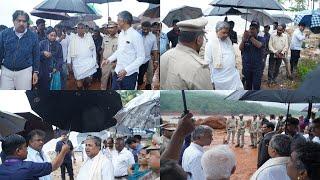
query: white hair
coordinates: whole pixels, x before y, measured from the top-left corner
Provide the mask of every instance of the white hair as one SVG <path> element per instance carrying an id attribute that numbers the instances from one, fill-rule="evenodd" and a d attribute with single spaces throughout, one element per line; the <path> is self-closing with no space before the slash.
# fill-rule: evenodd
<path id="1" fill-rule="evenodd" d="M 201 163 L 206 179 L 226 179 L 230 178 L 232 171 L 232 169 L 236 166 L 236 162 L 235 155 L 227 145 L 219 145 L 212 148 L 204 153 L 201 159 Z"/>

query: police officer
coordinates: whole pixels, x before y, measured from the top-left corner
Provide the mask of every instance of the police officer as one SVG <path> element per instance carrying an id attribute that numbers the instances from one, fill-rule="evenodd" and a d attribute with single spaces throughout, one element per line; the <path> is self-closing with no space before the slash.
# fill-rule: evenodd
<path id="1" fill-rule="evenodd" d="M 245 126 L 245 121 L 243 119 L 243 114 L 241 114 L 240 113 L 239 118 L 237 121 L 237 145 L 234 147 L 239 147 L 240 145 L 240 148 L 243 148 L 244 144 L 244 140 Z M 240 140 L 241 137 L 241 142 Z"/>
<path id="2" fill-rule="evenodd" d="M 231 117 L 232 118 L 228 118 L 226 123 L 227 137 L 227 143 L 229 143 L 230 137 L 231 135 L 232 137 L 232 144 L 234 144 L 234 138 L 236 130 L 236 120 L 233 114 Z"/>
<path id="3" fill-rule="evenodd" d="M 257 120 L 257 115 L 254 115 L 252 120 L 251 121 L 249 132 L 250 132 L 251 145 L 249 145 L 253 148 L 256 148 L 257 146 L 257 134 L 259 130 L 259 124 L 258 124 L 259 122 Z"/>
<path id="4" fill-rule="evenodd" d="M 179 38 L 179 42 L 175 48 L 171 49 L 162 55 L 160 59 L 160 80 L 160 89 L 185 89 L 192 90 L 196 89 L 205 90 L 213 89 L 211 82 L 209 68 L 207 63 L 200 57 L 199 53 L 202 46 L 204 42 L 205 26 L 208 22 L 205 18 L 199 18 L 178 22 L 177 25 L 180 30 Z"/>

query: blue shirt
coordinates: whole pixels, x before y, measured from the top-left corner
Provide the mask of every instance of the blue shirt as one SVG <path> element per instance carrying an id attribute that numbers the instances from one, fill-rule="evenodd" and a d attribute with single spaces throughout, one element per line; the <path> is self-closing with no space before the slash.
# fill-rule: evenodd
<path id="1" fill-rule="evenodd" d="M 15 32 L 13 28 L 8 28 L 0 33 L 0 64 L 1 64 L 11 71 L 19 71 L 28 68 L 32 66 L 34 71 L 39 71 L 40 58 L 40 54 L 38 38 L 36 34 L 32 32 L 28 29 L 26 33 L 19 39 Z M 3 62 L 1 63 L 1 59 Z"/>
<path id="2" fill-rule="evenodd" d="M 72 163 L 71 154 L 73 150 L 73 146 L 71 141 L 69 140 L 68 139 L 67 143 L 70 147 L 70 152 L 67 153 L 64 158 L 64 163 Z M 64 144 L 63 141 L 59 141 L 56 143 L 56 147 L 55 151 L 58 153 L 60 153 L 63 145 Z"/>
<path id="3" fill-rule="evenodd" d="M 167 51 L 167 49 L 169 41 L 167 35 L 165 33 L 161 32 L 160 39 L 160 55 L 161 55 Z"/>
<path id="4" fill-rule="evenodd" d="M 261 70 L 263 66 L 263 60 L 262 62 L 263 56 L 263 52 L 265 43 L 264 39 L 266 38 L 258 36 L 257 35 L 257 40 L 262 43 L 262 47 L 258 48 L 257 47 L 253 45 L 253 43 L 249 40 L 244 44 L 244 48 L 242 52 L 242 64 L 244 69 L 255 71 L 257 70 Z"/>
<path id="5" fill-rule="evenodd" d="M 48 175 L 52 172 L 52 167 L 51 163 L 37 163 L 29 161 L 23 161 L 19 159 L 12 157 L 8 157 L 6 161 L 2 164 L 0 166 L 0 179 L 3 180 L 38 180 L 38 178 L 43 176 Z"/>

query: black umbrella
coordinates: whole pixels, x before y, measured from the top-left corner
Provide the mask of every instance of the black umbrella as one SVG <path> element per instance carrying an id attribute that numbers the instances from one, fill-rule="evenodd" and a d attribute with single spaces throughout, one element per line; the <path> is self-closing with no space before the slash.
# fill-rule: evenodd
<path id="1" fill-rule="evenodd" d="M 206 16 L 220 16 L 237 15 L 241 15 L 249 13 L 247 11 L 247 10 L 239 8 L 227 7 L 212 7 L 214 8 L 207 9 L 204 14 Z"/>
<path id="2" fill-rule="evenodd" d="M 160 4 L 160 0 L 136 0 L 139 2 L 143 2 L 153 4 Z"/>
<path id="3" fill-rule="evenodd" d="M 150 4 L 147 10 L 145 10 L 145 12 L 141 15 L 143 16 L 153 18 L 159 18 L 160 16 L 160 5 L 158 5 Z"/>
<path id="4" fill-rule="evenodd" d="M 169 28 L 170 27 L 172 26 L 172 22 L 175 18 L 176 19 L 180 21 L 191 19 L 199 18 L 199 17 L 203 16 L 203 14 L 201 8 L 188 6 L 181 6 L 183 7 L 173 9 L 169 11 L 169 12 L 163 20 L 162 22 L 166 24 Z"/>
<path id="5" fill-rule="evenodd" d="M 36 6 L 34 9 L 38 10 L 54 12 L 58 12 L 75 13 L 82 13 L 91 14 L 92 12 L 92 10 L 82 1 L 84 0 L 45 0 L 45 1 Z"/>
<path id="6" fill-rule="evenodd" d="M 233 7 L 238 8 L 253 9 L 257 9 L 276 10 L 285 10 L 285 9 L 280 3 L 275 0 L 214 0 L 209 4 L 213 6 L 226 7 Z"/>
<path id="7" fill-rule="evenodd" d="M 53 12 L 45 11 L 35 10 L 35 9 L 29 13 L 31 14 L 31 15 L 42 18 L 46 19 L 59 20 L 66 20 L 70 19 L 70 16 L 68 14 L 61 12 Z"/>
<path id="8" fill-rule="evenodd" d="M 24 127 L 24 130 L 18 133 L 27 139 L 27 137 L 28 133 L 32 131 L 32 130 L 39 129 L 45 132 L 46 134 L 45 139 L 45 143 L 49 141 L 54 138 L 54 132 L 52 127 L 49 123 L 44 121 L 39 117 L 29 112 L 23 112 L 19 113 L 14 113 L 26 119 L 27 120 Z"/>
<path id="9" fill-rule="evenodd" d="M 22 117 L 9 112 L 0 111 L 0 137 L 9 136 L 7 135 L 14 134 L 20 132 L 24 130 L 25 122 L 26 124 L 26 119 L 25 119 Z"/>
<path id="10" fill-rule="evenodd" d="M 308 113 L 308 117 L 310 117 L 312 108 L 312 103 L 319 103 L 320 101 L 320 67 L 319 65 L 316 69 L 308 74 L 305 79 L 302 83 L 300 87 L 297 89 L 297 93 L 302 94 L 304 95 L 305 101 L 307 101 L 309 104 Z"/>
<path id="11" fill-rule="evenodd" d="M 115 125 L 117 121 L 112 117 L 122 108 L 122 104 L 120 96 L 116 91 L 85 91 L 81 92 L 77 91 L 53 91 L 47 92 L 27 91 L 26 93 L 32 109 L 44 120 L 53 125 L 65 130 L 71 130 L 79 132 L 97 132 L 106 129 Z"/>

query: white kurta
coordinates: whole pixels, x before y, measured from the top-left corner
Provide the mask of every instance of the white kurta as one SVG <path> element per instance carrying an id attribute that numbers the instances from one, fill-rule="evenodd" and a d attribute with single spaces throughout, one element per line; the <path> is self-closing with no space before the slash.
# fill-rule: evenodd
<path id="1" fill-rule="evenodd" d="M 211 79 L 215 86 L 216 91 L 217 90 L 239 90 L 244 89 L 241 81 L 239 72 L 236 68 L 236 62 L 235 55 L 233 50 L 233 46 L 226 43 L 226 41 L 222 41 L 219 39 L 220 44 L 221 48 L 222 62 L 221 61 L 222 67 L 223 68 L 214 68 L 213 63 L 215 61 L 213 54 L 217 52 L 213 52 L 213 41 L 209 41 L 206 46 L 205 51 L 205 60 L 209 63 L 209 67 L 211 72 Z"/>
<path id="2" fill-rule="evenodd" d="M 276 158 L 272 158 L 265 162 L 253 175 L 250 179 L 251 180 L 290 180 L 290 179 L 287 174 L 287 172 L 286 165 L 289 159 L 289 157 L 278 157 Z"/>
<path id="3" fill-rule="evenodd" d="M 89 37 L 89 35 L 85 35 L 84 38 L 79 37 L 78 35 L 74 35 L 70 43 L 69 48 L 69 52 L 71 52 L 70 47 L 70 46 L 75 45 L 75 57 L 72 58 L 72 64 L 74 75 L 76 80 L 80 80 L 85 78 L 95 73 L 98 66 L 96 60 L 96 50 L 94 45 L 94 43 L 92 47 L 92 42 L 93 42 L 92 37 Z M 70 56 L 69 54 L 67 55 Z"/>
<path id="4" fill-rule="evenodd" d="M 191 143 L 189 147 L 184 150 L 182 161 L 182 168 L 183 168 L 185 172 L 187 172 L 191 173 L 191 177 L 190 177 L 187 179 L 196 180 L 205 179 L 204 173 L 202 168 L 201 165 L 201 158 L 204 152 L 204 148 L 194 143 Z"/>
<path id="5" fill-rule="evenodd" d="M 112 162 L 105 156 L 101 153 L 103 152 L 98 152 L 100 153 L 93 158 L 88 158 L 85 162 L 80 169 L 78 174 L 77 176 L 77 180 L 94 180 L 92 179 L 99 180 L 112 180 L 114 179 L 113 168 Z M 92 174 L 96 171 L 99 174 Z M 100 160 L 96 159 L 98 158 L 102 158 Z M 99 175 L 99 177 L 95 177 L 98 175 Z"/>
<path id="6" fill-rule="evenodd" d="M 43 158 L 43 160 L 41 157 L 39 152 L 30 147 L 29 146 L 27 150 L 28 152 L 27 159 L 24 160 L 27 161 L 31 161 L 37 163 L 51 162 L 48 156 L 42 151 L 41 151 Z M 46 175 L 48 176 L 39 177 L 39 180 L 50 180 L 52 179 L 51 175 Z"/>

